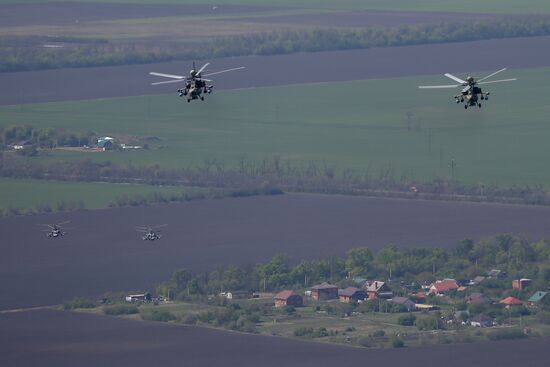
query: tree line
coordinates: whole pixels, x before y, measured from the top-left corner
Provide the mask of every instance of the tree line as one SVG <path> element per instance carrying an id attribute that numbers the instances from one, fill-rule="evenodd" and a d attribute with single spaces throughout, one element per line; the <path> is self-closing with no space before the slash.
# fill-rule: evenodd
<path id="1" fill-rule="evenodd" d="M 311 52 L 370 48 L 471 41 L 500 38 L 528 37 L 550 35 L 550 19 L 546 16 L 532 15 L 480 20 L 432 24 L 405 25 L 397 27 L 377 27 L 354 29 L 325 29 L 280 31 L 216 37 L 198 42 L 193 40 L 160 42 L 151 43 L 146 41 L 112 42 L 106 39 L 92 39 L 69 37 L 15 36 L 0 36 L 0 72 L 20 71 L 74 67 L 106 66 L 160 62 L 185 59 L 204 59 L 224 57 L 254 55 L 272 55 L 302 52 Z M 44 42 L 63 42 L 63 48 L 43 48 Z"/>

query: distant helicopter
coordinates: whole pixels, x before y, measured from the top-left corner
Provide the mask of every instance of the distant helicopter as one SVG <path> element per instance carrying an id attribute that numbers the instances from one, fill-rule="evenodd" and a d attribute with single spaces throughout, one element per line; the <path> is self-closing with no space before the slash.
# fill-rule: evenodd
<path id="1" fill-rule="evenodd" d="M 56 224 L 42 224 L 43 226 L 47 226 L 49 229 L 46 230 L 46 236 L 49 238 L 58 238 L 62 237 L 66 235 L 66 234 L 65 230 L 64 232 L 61 226 L 70 223 L 70 221 L 66 221 Z"/>
<path id="2" fill-rule="evenodd" d="M 418 86 L 422 89 L 438 89 L 449 88 L 464 87 L 460 94 L 454 96 L 456 103 L 465 103 L 464 108 L 466 109 L 470 106 L 481 108 L 482 105 L 480 101 L 489 99 L 489 92 L 483 92 L 479 85 L 513 81 L 518 80 L 515 78 L 490 81 L 484 81 L 506 70 L 506 68 L 502 69 L 482 78 L 477 80 L 471 76 L 467 76 L 466 80 L 463 80 L 449 73 L 443 74 L 447 77 L 461 84 L 430 86 Z"/>
<path id="3" fill-rule="evenodd" d="M 206 82 L 212 82 L 212 80 L 204 78 L 205 77 L 238 70 L 244 69 L 244 67 L 238 67 L 202 75 L 203 72 L 209 64 L 208 62 L 196 71 L 195 62 L 193 62 L 193 69 L 189 71 L 189 76 L 185 76 L 151 72 L 148 74 L 155 76 L 174 79 L 172 80 L 152 83 L 152 85 L 157 85 L 182 82 L 185 82 L 185 87 L 177 90 L 180 97 L 186 96 L 189 103 L 192 100 L 199 99 L 204 100 L 204 95 L 211 94 L 214 86 L 210 84 L 209 86 Z"/>
<path id="4" fill-rule="evenodd" d="M 153 227 L 147 227 L 143 226 L 139 227 L 136 227 L 136 231 L 145 233 L 142 237 L 143 242 L 144 241 L 153 241 L 161 239 L 162 236 L 160 232 L 162 231 L 158 228 L 161 228 L 167 226 L 167 224 L 157 226 Z"/>

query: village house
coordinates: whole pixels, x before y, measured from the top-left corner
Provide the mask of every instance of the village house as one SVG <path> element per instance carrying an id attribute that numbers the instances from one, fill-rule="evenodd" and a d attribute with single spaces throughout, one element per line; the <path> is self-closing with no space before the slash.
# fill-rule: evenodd
<path id="1" fill-rule="evenodd" d="M 152 300 L 151 294 L 149 293 L 145 293 L 143 294 L 139 294 L 127 295 L 125 298 L 126 302 L 132 303 L 139 302 L 147 302 Z"/>
<path id="2" fill-rule="evenodd" d="M 367 299 L 367 294 L 365 291 L 355 287 L 350 287 L 343 289 L 339 290 L 339 298 L 340 302 L 347 303 L 353 303 Z"/>
<path id="3" fill-rule="evenodd" d="M 490 303 L 490 300 L 485 296 L 482 293 L 476 292 L 465 297 L 466 303 L 471 304 L 486 304 Z"/>
<path id="4" fill-rule="evenodd" d="M 475 327 L 489 327 L 494 325 L 494 319 L 491 317 L 485 314 L 480 314 L 473 316 L 470 320 L 470 325 L 474 326 Z"/>
<path id="5" fill-rule="evenodd" d="M 517 279 L 512 281 L 512 288 L 518 290 L 523 290 L 529 286 L 531 284 L 532 280 L 527 278 L 523 278 L 521 279 Z"/>
<path id="6" fill-rule="evenodd" d="M 376 299 L 380 298 L 385 299 L 389 299 L 393 297 L 393 293 L 389 286 L 385 282 L 381 281 L 373 281 L 366 286 L 366 290 L 368 295 L 368 299 Z"/>
<path id="7" fill-rule="evenodd" d="M 528 306 L 533 307 L 538 307 L 544 299 L 548 296 L 548 292 L 542 291 L 536 291 L 528 300 Z"/>
<path id="8" fill-rule="evenodd" d="M 442 280 L 439 280 L 434 283 L 430 286 L 429 294 L 439 295 L 443 295 L 451 291 L 456 290 L 460 287 L 459 286 L 456 281 L 457 280 L 451 279 L 446 279 Z"/>
<path id="9" fill-rule="evenodd" d="M 402 306 L 403 307 L 409 312 L 416 309 L 415 303 L 406 297 L 393 297 L 391 300 L 391 302 Z"/>
<path id="10" fill-rule="evenodd" d="M 275 307 L 283 307 L 290 306 L 299 307 L 303 306 L 303 297 L 295 293 L 291 290 L 284 290 L 275 295 L 274 300 L 275 298 Z"/>
<path id="11" fill-rule="evenodd" d="M 505 298 L 498 302 L 502 304 L 503 304 L 508 308 L 514 306 L 518 306 L 523 305 L 523 302 L 520 300 L 514 297 L 510 296 L 510 297 Z"/>
<path id="12" fill-rule="evenodd" d="M 321 300 L 338 299 L 338 287 L 334 285 L 325 282 L 321 284 L 316 285 L 311 288 L 311 297 L 315 300 Z"/>

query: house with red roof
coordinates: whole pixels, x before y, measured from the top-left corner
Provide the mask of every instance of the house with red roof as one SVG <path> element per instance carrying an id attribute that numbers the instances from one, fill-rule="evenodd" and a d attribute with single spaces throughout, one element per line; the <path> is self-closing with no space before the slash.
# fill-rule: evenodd
<path id="1" fill-rule="evenodd" d="M 523 302 L 520 300 L 514 297 L 510 296 L 505 298 L 498 302 L 502 304 L 503 304 L 507 307 L 523 305 Z"/>
<path id="2" fill-rule="evenodd" d="M 454 290 L 458 290 L 459 286 L 455 279 L 445 279 L 443 280 L 439 280 L 433 283 L 430 287 L 429 294 L 439 295 L 443 295 L 449 292 Z"/>
<path id="3" fill-rule="evenodd" d="M 311 288 L 311 297 L 315 300 L 319 300 L 338 299 L 338 287 L 329 283 L 325 282 L 321 284 L 316 285 Z"/>

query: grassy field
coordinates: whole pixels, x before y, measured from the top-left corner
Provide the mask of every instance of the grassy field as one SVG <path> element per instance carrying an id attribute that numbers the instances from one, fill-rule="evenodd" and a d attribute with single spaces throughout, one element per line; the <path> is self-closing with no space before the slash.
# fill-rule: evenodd
<path id="1" fill-rule="evenodd" d="M 23 179 L 25 180 L 15 179 L 0 178 L 0 209 L 13 208 L 22 209 L 35 208 L 40 205 L 50 205 L 54 211 L 59 201 L 63 200 L 66 202 L 77 202 L 82 201 L 86 209 L 92 209 L 105 208 L 114 200 L 119 197 L 132 197 L 138 195 L 146 195 L 155 192 L 159 192 L 167 194 L 176 193 L 181 193 L 190 189 L 170 187 L 159 187 L 143 185 L 66 182 Z"/>
<path id="2" fill-rule="evenodd" d="M 550 83 L 550 69 L 508 71 L 506 77 L 520 77 L 518 82 L 491 86 L 493 97 L 482 109 L 466 110 L 452 101 L 453 90 L 417 90 L 416 85 L 447 82 L 443 76 L 434 76 L 264 88 L 217 92 L 205 102 L 186 103 L 175 94 L 4 107 L 0 108 L 0 126 L 28 124 L 39 127 L 65 128 L 70 131 L 93 131 L 100 135 L 155 137 L 161 139 L 152 149 L 132 152 L 87 153 L 53 152 L 42 158 L 46 160 L 88 158 L 140 165 L 157 163 L 165 167 L 200 166 L 207 159 L 222 160 L 227 167 L 236 166 L 240 158 L 256 161 L 277 156 L 303 166 L 309 162 L 326 163 L 341 170 L 349 168 L 377 176 L 381 170 L 390 171 L 396 179 L 404 175 L 422 181 L 451 175 L 450 161 L 455 158 L 455 178 L 473 184 L 550 184 L 550 170 L 546 168 L 547 143 L 550 139 L 549 107 L 546 88 Z M 409 131 L 406 115 L 408 111 L 413 113 Z"/>
<path id="3" fill-rule="evenodd" d="M 337 1 L 326 0 L 278 0 L 276 6 L 282 6 L 308 8 L 353 9 L 407 10 L 420 11 L 448 11 L 471 12 L 504 13 L 529 13 L 550 12 L 550 2 L 543 0 L 526 0 L 522 1 L 512 0 L 464 0 L 460 1 L 448 0 L 344 0 Z M 160 3 L 173 4 L 197 4 L 198 0 L 163 0 L 159 2 L 151 0 L 67 0 L 75 2 L 133 3 L 142 3 L 156 4 Z M 218 0 L 215 5 L 263 5 L 274 6 L 273 0 Z M 25 3 L 44 3 L 53 2 L 58 0 L 0 0 L 0 4 Z"/>

